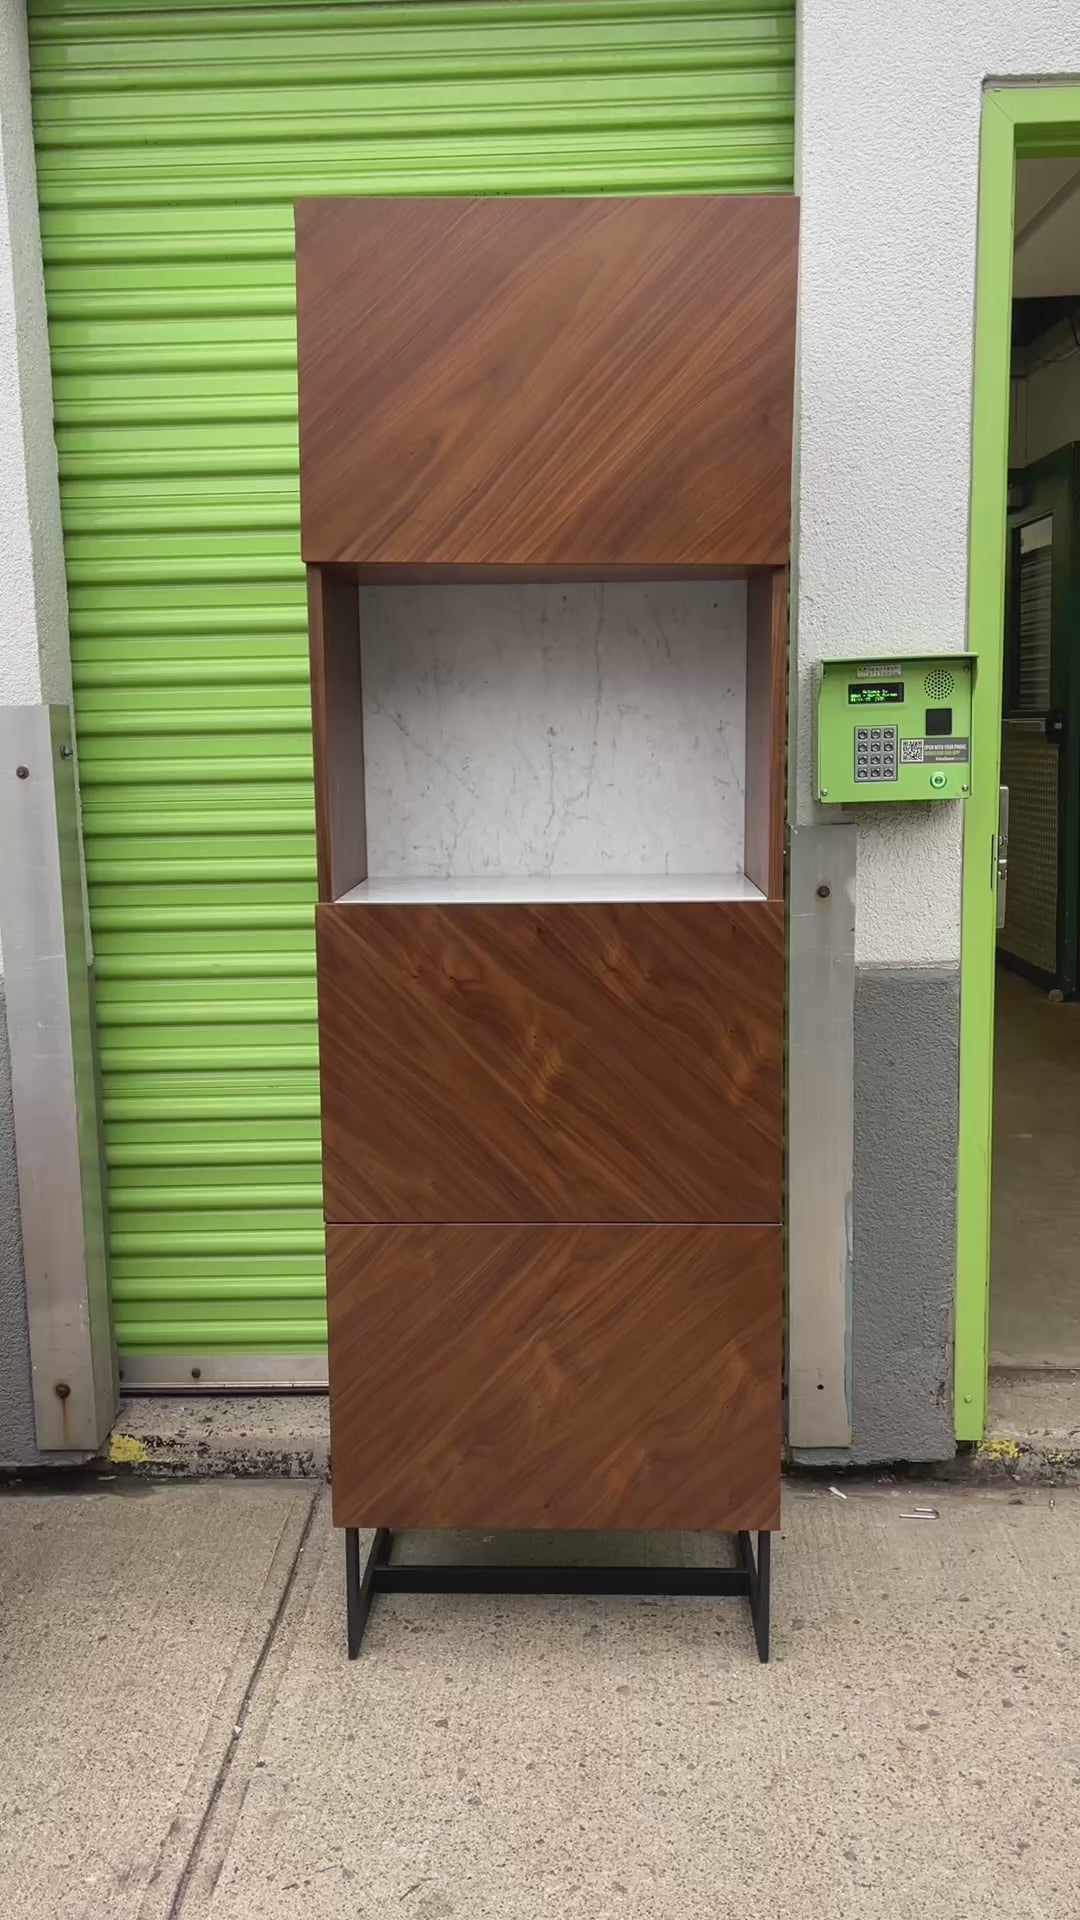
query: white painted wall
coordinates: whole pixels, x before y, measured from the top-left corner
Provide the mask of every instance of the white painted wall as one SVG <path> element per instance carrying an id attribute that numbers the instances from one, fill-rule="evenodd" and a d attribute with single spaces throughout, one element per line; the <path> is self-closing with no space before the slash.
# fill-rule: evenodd
<path id="1" fill-rule="evenodd" d="M 643 585 L 521 585 L 361 589 L 361 615 L 369 866 L 372 876 L 699 874 L 737 872 L 742 869 L 746 608 L 745 586 L 737 582 L 686 581 Z"/>
<path id="2" fill-rule="evenodd" d="M 987 79 L 1080 78 L 1080 3 L 1063 0 L 903 0 L 869 8 L 860 0 L 801 0 L 797 181 L 802 200 L 797 418 L 795 819 L 803 823 L 826 813 L 811 801 L 811 699 L 814 665 L 823 657 L 965 647 L 979 127 L 983 84 Z M 961 822 L 959 806 L 900 810 L 883 806 L 859 827 L 856 957 L 859 964 L 938 965 L 959 960 Z"/>
<path id="3" fill-rule="evenodd" d="M 32 120 L 25 0 L 0 0 L 0 706 L 69 704 L 72 696 L 68 610 Z M 88 905 L 83 871 L 83 911 L 88 964 L 91 959 Z"/>
<path id="4" fill-rule="evenodd" d="M 0 0 L 0 705 L 60 702 L 70 700 L 70 666 L 65 583 L 32 129 L 24 0 Z"/>

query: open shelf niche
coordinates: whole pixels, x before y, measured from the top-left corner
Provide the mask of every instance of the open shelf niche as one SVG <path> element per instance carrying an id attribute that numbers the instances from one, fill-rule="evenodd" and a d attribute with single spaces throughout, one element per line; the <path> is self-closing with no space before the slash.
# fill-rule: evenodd
<path id="1" fill-rule="evenodd" d="M 772 605 L 769 578 L 656 582 L 360 587 L 351 576 L 312 570 L 326 681 L 317 725 L 326 742 L 319 756 L 320 896 L 348 904 L 622 900 L 750 900 L 768 897 L 771 793 L 767 773 Z"/>
<path id="2" fill-rule="evenodd" d="M 391 1528 L 737 1529 L 741 1559 L 694 1589 L 748 1593 L 761 1636 L 767 1609 L 768 1532 L 780 1521 L 784 721 L 797 206 L 787 195 L 625 199 L 335 199 L 297 205 L 302 541 L 308 570 L 319 882 L 317 946 L 335 1521 L 347 1530 L 352 1651 L 372 1591 L 408 1579 L 387 1557 Z M 362 1576 L 356 1529 L 379 1528 Z"/>

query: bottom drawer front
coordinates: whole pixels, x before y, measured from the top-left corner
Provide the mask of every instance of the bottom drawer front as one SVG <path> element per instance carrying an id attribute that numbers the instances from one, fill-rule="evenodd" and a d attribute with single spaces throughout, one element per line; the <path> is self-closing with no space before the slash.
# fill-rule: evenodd
<path id="1" fill-rule="evenodd" d="M 590 1528 L 727 1530 L 778 1526 L 781 1441 L 781 1235 L 774 1225 L 334 1225 L 327 1229 L 333 1506 L 336 1525 L 402 1528 Z"/>

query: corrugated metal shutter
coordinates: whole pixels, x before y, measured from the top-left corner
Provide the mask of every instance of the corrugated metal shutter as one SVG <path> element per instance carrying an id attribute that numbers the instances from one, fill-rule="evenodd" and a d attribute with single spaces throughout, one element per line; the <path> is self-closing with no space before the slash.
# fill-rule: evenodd
<path id="1" fill-rule="evenodd" d="M 292 207 L 297 195 L 367 192 L 594 192 L 786 190 L 792 187 L 794 0 L 590 0 L 508 4 L 218 4 L 216 0 L 30 0 L 33 82 L 93 929 L 98 966 L 116 1319 L 122 1355 L 165 1356 L 179 1380 L 203 1357 L 264 1354 L 267 1378 L 296 1376 L 282 1356 L 318 1354 L 324 1339 L 312 937 L 314 871 L 303 581 L 299 569 Z"/>

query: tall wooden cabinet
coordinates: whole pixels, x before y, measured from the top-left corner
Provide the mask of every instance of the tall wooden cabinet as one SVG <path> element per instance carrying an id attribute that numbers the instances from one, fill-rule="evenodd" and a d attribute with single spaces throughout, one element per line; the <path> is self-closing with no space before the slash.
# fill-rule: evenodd
<path id="1" fill-rule="evenodd" d="M 334 1520 L 349 1531 L 354 1643 L 372 1587 L 422 1584 L 388 1562 L 389 1529 L 726 1529 L 743 1535 L 741 1589 L 759 1597 L 765 1574 L 747 1539 L 778 1526 L 781 1440 L 781 1252 L 784 713 L 797 204 L 781 197 L 610 199 L 328 199 L 296 207 L 303 553 L 308 566 L 319 873 L 317 945 L 328 1281 Z M 362 672 L 366 590 L 395 583 L 658 581 L 698 577 L 746 581 L 745 752 L 741 869 L 709 874 L 656 873 L 384 875 L 368 871 Z M 361 1575 L 355 1529 L 382 1529 Z"/>

